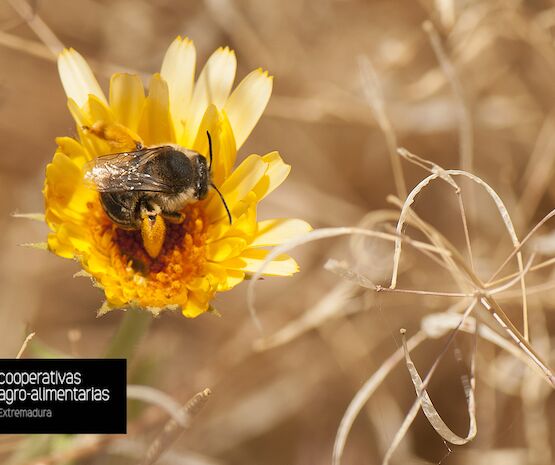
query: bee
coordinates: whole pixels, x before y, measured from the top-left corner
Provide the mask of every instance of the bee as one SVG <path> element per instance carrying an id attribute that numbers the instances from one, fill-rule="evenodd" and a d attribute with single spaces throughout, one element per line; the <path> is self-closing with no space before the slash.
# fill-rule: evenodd
<path id="1" fill-rule="evenodd" d="M 144 246 L 148 254 L 154 259 L 158 256 L 162 248 L 165 237 L 165 220 L 176 223 L 181 223 L 185 219 L 181 212 L 186 205 L 207 198 L 209 188 L 213 188 L 221 198 L 231 224 L 231 214 L 223 196 L 211 180 L 211 169 L 213 157 L 211 136 L 207 131 L 209 150 L 209 164 L 203 155 L 195 151 L 173 144 L 149 147 L 136 142 L 136 150 L 100 156 L 86 164 L 84 177 L 86 182 L 99 192 L 100 202 L 106 214 L 113 223 L 123 229 L 141 231 Z"/>

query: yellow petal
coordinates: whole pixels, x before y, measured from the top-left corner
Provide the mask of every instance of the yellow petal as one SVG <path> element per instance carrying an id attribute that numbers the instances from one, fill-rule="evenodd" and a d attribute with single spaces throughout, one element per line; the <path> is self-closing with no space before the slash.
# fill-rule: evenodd
<path id="1" fill-rule="evenodd" d="M 159 74 L 153 74 L 149 88 L 149 94 L 145 102 L 143 113 L 139 126 L 139 134 L 143 139 L 146 145 L 158 145 L 175 141 L 173 127 L 169 112 L 169 95 L 167 83 L 163 80 Z"/>
<path id="2" fill-rule="evenodd" d="M 231 289 L 242 282 L 245 278 L 245 272 L 238 270 L 227 269 L 226 277 L 225 282 L 219 285 L 218 291 L 226 291 Z"/>
<path id="3" fill-rule="evenodd" d="M 226 181 L 220 186 L 220 190 L 232 214 L 235 214 L 234 209 L 253 189 L 260 181 L 266 172 L 268 165 L 264 163 L 261 157 L 257 155 L 250 155 L 237 167 Z M 220 198 L 216 195 L 212 195 L 208 203 L 206 211 L 207 215 L 214 221 L 216 221 L 227 215 Z"/>
<path id="4" fill-rule="evenodd" d="M 77 226 L 63 223 L 55 233 L 48 234 L 48 246 L 49 250 L 65 258 L 72 258 L 80 256 L 84 251 L 88 251 L 91 248 L 90 239 L 83 236 L 83 229 L 81 226 Z"/>
<path id="5" fill-rule="evenodd" d="M 61 257 L 70 259 L 74 258 L 73 247 L 66 243 L 61 242 L 58 237 L 55 233 L 50 233 L 48 236 L 48 249 L 52 252 Z"/>
<path id="6" fill-rule="evenodd" d="M 96 192 L 86 188 L 83 183 L 83 174 L 80 166 L 75 161 L 64 153 L 59 148 L 55 154 L 52 161 L 46 168 L 46 178 L 43 192 L 46 201 L 45 216 L 46 221 L 51 229 L 55 229 L 62 223 L 67 222 L 82 223 L 88 214 L 88 208 L 87 204 L 96 198 Z"/>
<path id="7" fill-rule="evenodd" d="M 312 227 L 305 221 L 298 219 L 285 219 L 274 219 L 263 221 L 258 223 L 258 234 L 255 240 L 250 245 L 250 247 L 258 247 L 278 245 L 297 236 L 304 234 L 312 230 Z"/>
<path id="8" fill-rule="evenodd" d="M 106 123 L 112 122 L 114 119 L 114 115 L 109 105 L 104 101 L 98 98 L 96 95 L 90 94 L 83 108 L 86 113 L 88 113 L 90 120 L 93 124 L 100 121 Z"/>
<path id="9" fill-rule="evenodd" d="M 207 108 L 211 103 L 222 109 L 230 93 L 234 80 L 236 69 L 236 60 L 235 53 L 227 47 L 216 50 L 208 60 L 200 74 L 194 88 L 184 134 L 184 145 L 190 147 L 196 138 L 199 126 Z"/>
<path id="10" fill-rule="evenodd" d="M 69 111 L 76 122 L 79 138 L 82 144 L 90 155 L 97 156 L 104 154 L 109 153 L 110 149 L 108 144 L 98 138 L 88 134 L 85 134 L 83 127 L 87 126 L 90 127 L 94 124 L 94 122 L 88 113 L 83 108 L 87 105 L 84 105 L 81 109 L 74 100 L 70 98 L 67 103 Z"/>
<path id="11" fill-rule="evenodd" d="M 106 104 L 106 99 L 98 83 L 86 61 L 78 52 L 73 49 L 64 49 L 60 54 L 58 58 L 58 69 L 62 84 L 67 97 L 73 99 L 80 106 L 85 104 L 90 94 L 96 96 Z"/>
<path id="12" fill-rule="evenodd" d="M 127 127 L 135 132 L 137 131 L 145 100 L 143 85 L 140 76 L 123 73 L 117 73 L 112 76 L 110 83 L 110 105 L 114 113 L 116 121 Z"/>
<path id="13" fill-rule="evenodd" d="M 172 42 L 165 55 L 161 69 L 161 75 L 167 83 L 169 88 L 170 108 L 177 140 L 179 140 L 184 130 L 184 123 L 187 117 L 189 105 L 193 88 L 196 60 L 196 51 L 193 42 L 187 38 L 178 37 Z"/>
<path id="14" fill-rule="evenodd" d="M 267 170 L 264 176 L 253 190 L 257 195 L 260 201 L 281 184 L 287 177 L 291 169 L 291 166 L 284 163 L 278 152 L 272 152 L 263 156 L 262 160 L 268 164 Z"/>
<path id="15" fill-rule="evenodd" d="M 209 300 L 201 298 L 200 293 L 190 293 L 188 297 L 187 301 L 182 311 L 183 315 L 189 318 L 194 318 L 207 311 L 209 304 Z"/>
<path id="16" fill-rule="evenodd" d="M 114 116 L 110 107 L 103 101 L 91 93 L 84 104 L 80 108 L 76 102 L 71 99 L 68 100 L 68 106 L 72 115 L 77 123 L 79 136 L 83 144 L 90 153 L 97 156 L 111 152 L 110 146 L 106 141 L 90 132 L 86 127 L 91 128 L 100 123 L 102 125 L 110 123 L 114 120 Z"/>
<path id="17" fill-rule="evenodd" d="M 199 277 L 191 278 L 191 280 L 187 282 L 187 290 L 194 292 L 209 292 L 211 288 L 210 277 L 206 276 L 202 276 L 204 277 Z"/>
<path id="18" fill-rule="evenodd" d="M 223 282 L 226 278 L 226 270 L 218 264 L 211 262 L 207 262 L 204 267 L 204 272 L 209 278 L 212 281 Z"/>
<path id="19" fill-rule="evenodd" d="M 104 290 L 107 303 L 107 309 L 113 309 L 120 308 L 124 307 L 129 304 L 129 301 L 122 296 L 121 289 L 116 284 L 111 286 L 105 286 Z M 105 307 L 104 304 L 99 313 L 100 314 L 106 313 L 106 311 L 102 312 L 102 309 Z"/>
<path id="20" fill-rule="evenodd" d="M 257 199 L 256 195 L 251 191 L 239 202 L 234 207 L 234 218 L 231 225 L 228 224 L 229 228 L 226 235 L 229 236 L 239 236 L 247 238 L 250 242 L 257 232 Z"/>
<path id="21" fill-rule="evenodd" d="M 58 150 L 55 154 L 51 163 L 47 165 L 46 172 L 46 182 L 49 189 L 49 201 L 58 203 L 62 208 L 67 206 L 80 183 L 83 175 L 79 168 L 68 156 Z"/>
<path id="22" fill-rule="evenodd" d="M 79 128 L 81 128 L 84 126 L 92 126 L 93 122 L 90 117 L 74 99 L 68 97 L 67 105 L 71 115 Z M 87 98 L 84 103 L 88 100 L 88 96 Z"/>
<path id="23" fill-rule="evenodd" d="M 224 237 L 243 237 L 250 243 L 257 233 L 258 225 L 256 220 L 257 198 L 253 192 L 250 192 L 242 201 L 235 205 L 234 210 L 234 216 L 231 225 L 225 217 L 220 221 L 211 224 L 207 239 L 207 243 L 211 243 Z"/>
<path id="24" fill-rule="evenodd" d="M 240 270 L 245 272 L 254 273 L 258 271 L 270 251 L 263 249 L 246 249 L 240 256 L 220 263 L 221 265 L 231 269 Z M 297 272 L 299 268 L 294 259 L 284 254 L 277 257 L 265 266 L 263 275 L 284 276 L 289 276 Z"/>
<path id="25" fill-rule="evenodd" d="M 189 147 L 198 152 L 205 155 L 209 160 L 209 151 L 208 138 L 206 133 L 209 132 L 212 140 L 213 150 L 213 161 L 211 169 L 212 179 L 216 186 L 220 186 L 230 173 L 236 158 L 236 146 L 232 130 L 228 120 L 224 113 L 218 110 L 216 106 L 212 104 L 208 106 L 201 123 L 194 144 Z"/>
<path id="26" fill-rule="evenodd" d="M 225 105 L 224 108 L 233 130 L 237 146 L 238 150 L 247 138 L 257 123 L 267 105 L 272 91 L 273 79 L 266 71 L 259 69 L 252 72 L 245 77 L 230 96 Z"/>
<path id="27" fill-rule="evenodd" d="M 87 231 L 84 230 L 81 224 L 77 225 L 69 223 L 63 223 L 60 227 L 57 232 L 58 237 L 63 241 L 72 245 L 75 252 L 78 254 L 89 251 L 93 246 L 93 245 Z"/>
<path id="28" fill-rule="evenodd" d="M 263 161 L 262 157 L 255 155 L 250 155 L 235 169 L 231 175 L 220 187 L 221 192 L 230 195 L 234 194 L 237 198 L 241 199 L 245 197 L 258 183 L 267 170 L 267 166 Z"/>
<path id="29" fill-rule="evenodd" d="M 56 142 L 60 151 L 68 156 L 78 167 L 82 167 L 85 163 L 91 159 L 91 156 L 84 148 L 79 142 L 72 138 L 68 137 L 57 137 Z"/>
<path id="30" fill-rule="evenodd" d="M 207 259 L 213 262 L 221 262 L 238 255 L 247 247 L 247 242 L 245 239 L 238 237 L 232 237 L 226 238 L 208 244 L 206 254 Z"/>
<path id="31" fill-rule="evenodd" d="M 110 270 L 111 264 L 109 258 L 103 254 L 104 250 L 97 250 L 96 253 L 92 254 L 88 256 L 86 262 L 82 263 L 87 267 L 86 268 L 89 273 L 97 278 L 103 277 L 106 274 L 107 270 Z M 104 286 L 107 288 L 108 286 Z"/>

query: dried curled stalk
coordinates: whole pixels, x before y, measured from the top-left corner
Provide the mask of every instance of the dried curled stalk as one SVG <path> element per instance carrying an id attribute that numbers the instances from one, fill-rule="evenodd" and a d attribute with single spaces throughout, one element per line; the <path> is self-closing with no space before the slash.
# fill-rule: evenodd
<path id="1" fill-rule="evenodd" d="M 500 197 L 491 186 L 477 176 L 462 170 L 446 170 L 401 148 L 398 154 L 430 172 L 409 194 L 404 202 L 391 199 L 401 210 L 396 220 L 394 235 L 362 228 L 332 228 L 317 230 L 274 249 L 267 257 L 267 262 L 276 256 L 302 244 L 320 239 L 348 235 L 368 236 L 394 242 L 391 286 L 384 287 L 342 262 L 328 260 L 325 267 L 350 283 L 377 292 L 423 295 L 459 299 L 462 306 L 455 305 L 457 314 L 442 313 L 442 328 L 438 329 L 439 319 L 435 320 L 435 331 L 443 334 L 450 329 L 452 333 L 444 349 L 445 354 L 457 331 L 466 331 L 490 341 L 507 351 L 533 368 L 536 373 L 541 373 L 551 386 L 555 386 L 555 376 L 547 364 L 528 341 L 527 307 L 525 275 L 554 263 L 553 259 L 534 265 L 536 254 L 532 252 L 524 265 L 522 247 L 542 225 L 555 215 L 555 210 L 547 216 L 520 242 L 508 211 Z M 474 389 L 474 361 L 469 379 L 463 383 L 467 397 L 470 422 L 467 434 L 463 437 L 456 435 L 442 420 L 427 393 L 426 388 L 443 354 L 437 358 L 423 381 L 410 357 L 410 351 L 430 337 L 439 337 L 430 333 L 430 320 L 426 319 L 427 328 L 414 336 L 400 348 L 371 376 L 352 401 L 341 422 L 334 445 L 333 464 L 339 465 L 349 432 L 355 419 L 365 403 L 396 365 L 404 358 L 416 391 L 417 397 L 384 457 L 383 463 L 387 465 L 421 407 L 432 426 L 444 440 L 454 444 L 465 444 L 477 435 Z M 484 283 L 474 270 L 470 237 L 468 230 L 461 189 L 456 181 L 455 177 L 465 177 L 483 189 L 494 202 L 513 245 L 513 250 L 494 275 Z M 417 196 L 435 179 L 442 180 L 453 189 L 458 199 L 458 205 L 466 243 L 469 263 L 451 243 L 436 229 L 419 218 L 412 208 Z M 396 288 L 400 267 L 402 244 L 408 244 L 450 272 L 461 292 L 436 290 L 408 289 Z M 496 300 L 511 291 L 512 287 L 520 283 L 524 322 L 524 336 L 514 325 Z M 476 308 L 485 309 L 510 339 L 504 338 L 489 328 L 492 320 L 485 320 L 479 327 L 469 314 Z M 516 256 L 518 272 L 493 281 L 507 263 Z M 416 241 L 402 231 L 407 223 L 416 228 L 429 242 Z M 249 307 L 254 314 L 254 286 L 266 263 L 263 264 L 249 285 Z M 302 323 L 300 328 L 313 327 L 320 320 Z M 446 317 L 456 317 L 458 322 L 448 321 Z M 384 224 L 393 219 L 384 215 Z M 294 331 L 285 341 L 297 335 Z"/>
<path id="2" fill-rule="evenodd" d="M 194 418 L 205 405 L 211 393 L 210 389 L 206 389 L 194 395 L 182 408 L 179 404 L 174 411 L 170 412 L 171 418 L 164 426 L 158 435 L 149 447 L 141 464 L 142 465 L 153 465 L 161 456 L 165 452 L 166 452 L 185 430 L 189 429 Z"/>

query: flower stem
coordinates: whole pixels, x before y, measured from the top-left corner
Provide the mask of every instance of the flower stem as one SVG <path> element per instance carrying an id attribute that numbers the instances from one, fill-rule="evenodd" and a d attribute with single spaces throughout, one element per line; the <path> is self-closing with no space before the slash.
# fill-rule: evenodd
<path id="1" fill-rule="evenodd" d="M 152 315 L 148 312 L 144 310 L 134 309 L 128 309 L 125 314 L 114 336 L 106 353 L 106 358 L 122 358 L 131 359 L 140 341 L 147 332 L 152 320 Z"/>

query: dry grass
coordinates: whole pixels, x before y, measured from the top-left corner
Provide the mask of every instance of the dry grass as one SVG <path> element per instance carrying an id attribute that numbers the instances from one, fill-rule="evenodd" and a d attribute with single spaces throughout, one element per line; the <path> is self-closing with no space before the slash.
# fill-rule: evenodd
<path id="1" fill-rule="evenodd" d="M 240 155 L 278 150 L 293 167 L 290 178 L 259 212 L 261 217 L 303 217 L 318 229 L 274 251 L 275 255 L 292 248 L 303 270 L 294 279 L 254 281 L 216 299 L 220 319 L 210 314 L 192 321 L 168 314 L 155 320 L 131 367 L 130 382 L 157 390 L 138 390 L 144 406 L 130 419 L 129 436 L 33 437 L 1 436 L 0 457 L 11 465 L 48 463 L 113 464 L 141 463 L 180 464 L 458 464 L 551 464 L 555 442 L 553 347 L 555 296 L 554 175 L 555 9 L 548 1 L 430 0 L 307 0 L 295 2 L 240 0 L 170 1 L 10 0 L 0 4 L 0 126 L 4 155 L 0 160 L 0 182 L 4 185 L 1 254 L 0 356 L 102 355 L 123 315 L 117 312 L 95 319 L 101 294 L 85 280 L 71 280 L 77 265 L 16 244 L 40 242 L 47 231 L 40 222 L 11 217 L 9 213 L 42 211 L 41 191 L 44 168 L 54 150 L 54 137 L 74 131 L 57 78 L 54 54 L 64 43 L 87 55 L 104 87 L 114 70 L 138 70 L 143 76 L 157 69 L 168 44 L 178 33 L 194 38 L 202 61 L 217 45 L 228 44 L 238 52 L 240 78 L 257 65 L 269 69 L 275 77 L 274 94 L 264 117 Z M 192 424 L 187 399 L 208 387 L 213 393 Z M 187 405 L 178 417 L 168 420 L 167 405 Z"/>

